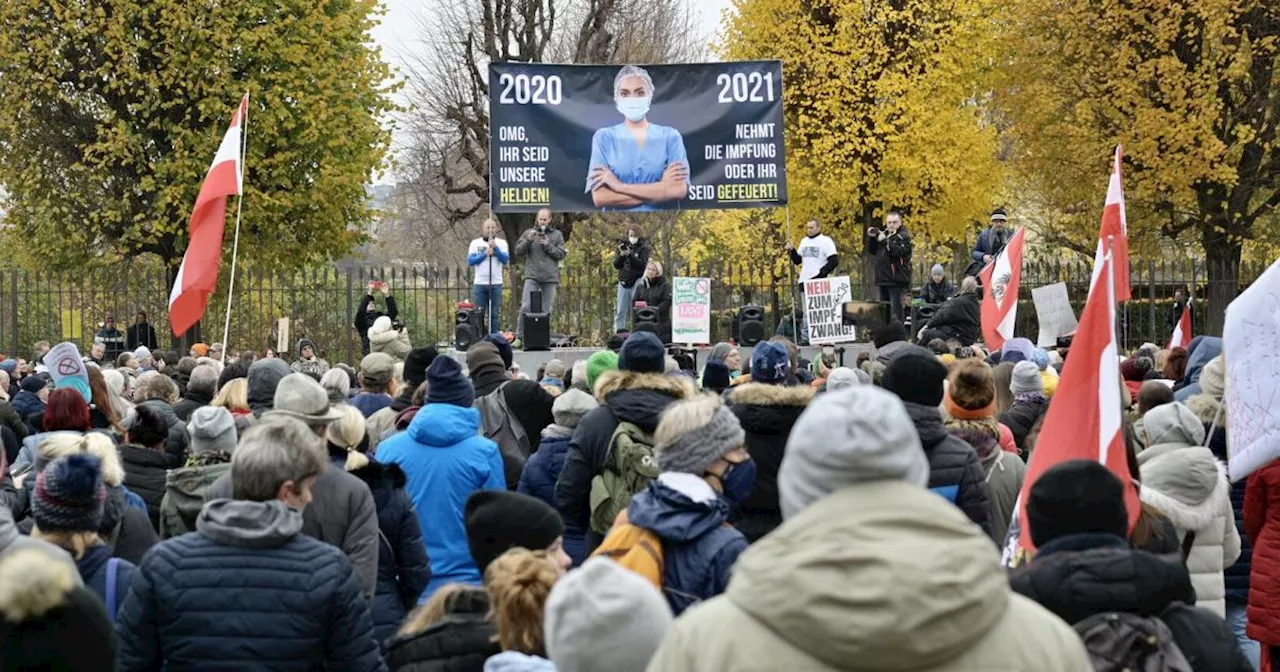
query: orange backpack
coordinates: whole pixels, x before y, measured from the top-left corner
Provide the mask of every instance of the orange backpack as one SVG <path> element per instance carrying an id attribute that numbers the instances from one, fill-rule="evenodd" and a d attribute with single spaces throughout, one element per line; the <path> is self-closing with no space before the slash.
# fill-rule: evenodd
<path id="1" fill-rule="evenodd" d="M 664 557 L 663 545 L 660 537 L 652 531 L 629 523 L 626 511 L 620 512 L 608 534 L 599 547 L 593 552 L 592 556 L 602 556 L 610 558 L 622 566 L 644 577 L 660 591 L 663 587 Z"/>

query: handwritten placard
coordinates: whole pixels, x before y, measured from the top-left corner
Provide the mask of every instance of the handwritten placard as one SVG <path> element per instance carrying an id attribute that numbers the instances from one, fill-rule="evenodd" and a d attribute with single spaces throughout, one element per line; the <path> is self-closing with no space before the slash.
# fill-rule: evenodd
<path id="1" fill-rule="evenodd" d="M 1055 347 L 1058 338 L 1073 333 L 1078 327 L 1078 320 L 1070 304 L 1066 284 L 1061 282 L 1031 289 L 1039 326 L 1037 346 L 1042 348 Z"/>
<path id="2" fill-rule="evenodd" d="M 672 342 L 687 344 L 705 344 L 710 342 L 710 324 L 711 282 L 709 278 L 675 277 L 673 284 Z"/>
<path id="3" fill-rule="evenodd" d="M 851 285 L 848 275 L 807 281 L 804 283 L 805 303 L 805 313 L 808 330 L 809 343 L 815 345 L 855 341 L 855 326 L 843 324 L 843 304 L 852 299 Z"/>
<path id="4" fill-rule="evenodd" d="M 1226 414 L 1228 445 L 1228 467 L 1231 480 L 1237 481 L 1280 457 L 1280 358 L 1275 358 L 1275 345 L 1280 342 L 1280 259 L 1228 306 L 1224 329 L 1224 356 L 1226 367 Z"/>

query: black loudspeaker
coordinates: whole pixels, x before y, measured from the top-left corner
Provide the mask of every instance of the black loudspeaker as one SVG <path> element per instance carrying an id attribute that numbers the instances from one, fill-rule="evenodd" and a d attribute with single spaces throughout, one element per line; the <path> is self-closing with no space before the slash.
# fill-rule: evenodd
<path id="1" fill-rule="evenodd" d="M 735 324 L 735 333 L 737 341 L 740 346 L 751 347 L 766 339 L 766 332 L 764 319 L 765 313 L 763 307 L 756 305 L 748 305 L 740 307 Z"/>
<path id="2" fill-rule="evenodd" d="M 458 309 L 455 315 L 455 347 L 459 350 L 466 350 L 485 335 L 485 326 L 486 322 L 484 311 L 480 309 L 474 308 L 472 309 Z"/>
<path id="3" fill-rule="evenodd" d="M 659 315 L 656 308 L 646 306 L 634 309 L 634 323 L 633 332 L 639 332 L 644 331 L 656 334 L 659 334 Z"/>
<path id="4" fill-rule="evenodd" d="M 549 313 L 526 313 L 521 316 L 523 329 L 523 349 L 527 351 L 550 350 L 550 328 Z"/>

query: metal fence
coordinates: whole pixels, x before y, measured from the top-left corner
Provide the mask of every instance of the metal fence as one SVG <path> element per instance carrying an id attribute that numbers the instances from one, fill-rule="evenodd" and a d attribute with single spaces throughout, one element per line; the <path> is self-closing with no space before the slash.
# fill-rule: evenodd
<path id="1" fill-rule="evenodd" d="M 228 346 L 233 350 L 278 348 L 280 319 L 288 318 L 290 341 L 308 337 L 330 361 L 356 362 L 361 345 L 352 320 L 371 280 L 388 282 L 414 345 L 443 344 L 452 338 L 457 302 L 471 298 L 471 269 L 422 266 L 325 266 L 291 273 L 243 272 L 237 277 Z M 132 322 L 138 310 L 147 312 L 164 348 L 173 342 L 167 319 L 168 281 L 163 269 L 105 270 L 58 274 L 0 269 L 0 347 L 11 353 L 26 354 L 37 340 L 70 340 L 88 348 L 105 314 L 113 313 L 122 332 Z M 1176 288 L 1189 288 L 1196 303 L 1193 328 L 1198 335 L 1212 322 L 1204 301 L 1210 290 L 1204 262 L 1174 264 L 1135 262 L 1130 269 L 1133 298 L 1122 312 L 1121 334 L 1126 348 L 1148 341 L 1166 342 L 1169 335 L 1165 317 Z M 763 306 L 770 327 L 789 312 L 792 299 L 788 277 L 775 266 L 740 264 L 708 264 L 668 269 L 668 274 L 712 277 L 712 340 L 727 340 L 738 308 L 749 303 Z M 552 332 L 572 335 L 579 344 L 602 344 L 612 332 L 617 274 L 608 263 L 590 263 L 564 269 L 553 316 Z M 1038 327 L 1031 299 L 1031 288 L 1063 281 L 1078 315 L 1087 295 L 1092 268 L 1085 262 L 1026 263 L 1022 277 L 1017 332 L 1034 338 Z M 227 274 L 210 303 L 198 339 L 208 343 L 222 340 Z M 519 280 L 508 270 L 502 324 L 512 328 L 519 297 L 511 295 Z M 1239 287 L 1228 288 L 1234 296 L 1264 269 L 1248 264 L 1241 266 Z M 917 287 L 928 278 L 928 266 L 922 263 L 916 270 Z M 861 264 L 848 272 L 857 287 L 862 279 Z M 955 280 L 963 269 L 947 268 L 949 277 Z"/>

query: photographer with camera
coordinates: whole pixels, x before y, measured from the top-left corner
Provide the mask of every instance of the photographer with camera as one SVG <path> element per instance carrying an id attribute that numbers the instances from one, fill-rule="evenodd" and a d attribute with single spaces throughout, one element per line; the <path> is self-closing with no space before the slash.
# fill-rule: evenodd
<path id="1" fill-rule="evenodd" d="M 501 331 L 499 313 L 502 297 L 504 269 L 510 258 L 506 241 L 497 237 L 502 232 L 497 222 L 491 218 L 482 223 L 482 237 L 471 240 L 467 261 L 469 265 L 475 268 L 473 291 L 473 301 L 476 307 L 484 310 L 488 318 L 490 333 Z"/>
<path id="2" fill-rule="evenodd" d="M 649 243 L 643 236 L 639 226 L 633 225 L 627 229 L 627 238 L 619 241 L 612 265 L 619 271 L 614 327 L 615 333 L 626 330 L 628 325 L 628 317 L 631 311 L 637 282 L 645 275 L 651 251 Z"/>
<path id="3" fill-rule="evenodd" d="M 362 354 L 369 354 L 370 346 L 368 331 L 374 324 L 379 317 L 385 316 L 394 321 L 398 316 L 398 309 L 395 299 L 391 296 L 389 284 L 381 281 L 370 281 L 367 286 L 367 292 L 356 311 L 353 324 L 359 335 L 362 345 Z M 386 313 L 379 311 L 375 302 L 375 292 L 380 292 L 385 297 Z"/>

